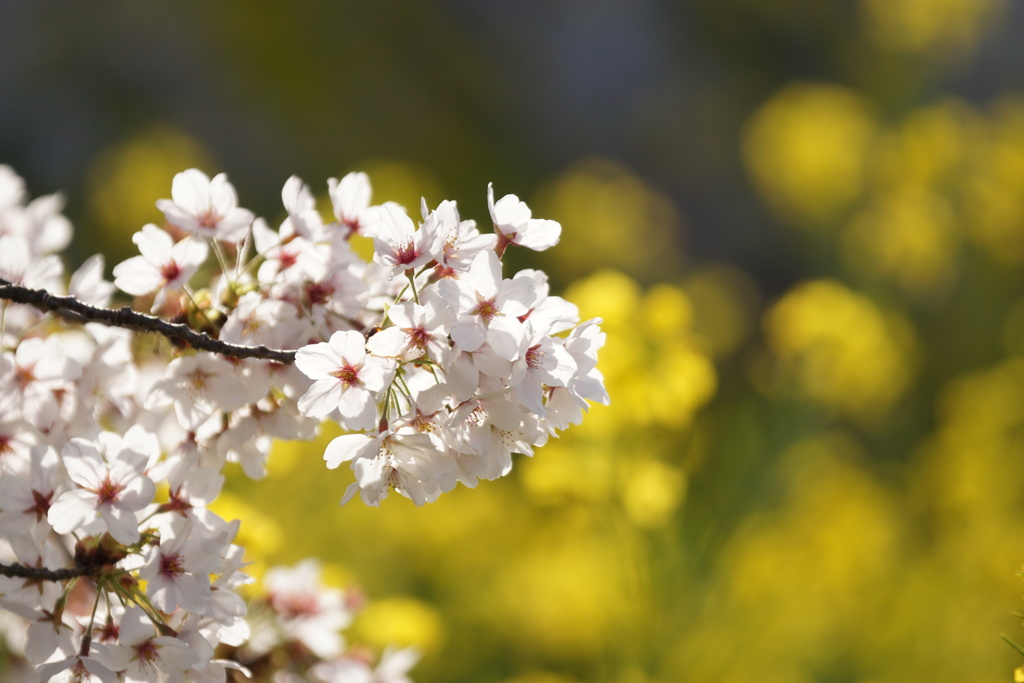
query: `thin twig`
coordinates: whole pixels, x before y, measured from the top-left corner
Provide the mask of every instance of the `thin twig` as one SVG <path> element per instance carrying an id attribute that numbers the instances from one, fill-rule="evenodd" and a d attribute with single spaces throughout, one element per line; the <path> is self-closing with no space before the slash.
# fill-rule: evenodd
<path id="1" fill-rule="evenodd" d="M 229 344 L 194 330 L 183 324 L 170 323 L 159 318 L 136 312 L 128 305 L 114 310 L 90 306 L 73 297 L 55 296 L 44 290 L 32 289 L 0 279 L 0 299 L 31 306 L 46 312 L 50 312 L 75 322 L 97 322 L 116 327 L 160 334 L 168 338 L 183 340 L 196 349 L 242 359 L 249 358 L 269 360 L 284 364 L 292 364 L 295 359 L 295 351 L 270 349 L 262 345 L 253 347 Z"/>

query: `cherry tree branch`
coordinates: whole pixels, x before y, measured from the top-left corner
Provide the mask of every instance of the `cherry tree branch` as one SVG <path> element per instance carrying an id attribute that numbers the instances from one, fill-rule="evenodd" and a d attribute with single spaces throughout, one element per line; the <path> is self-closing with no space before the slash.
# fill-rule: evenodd
<path id="1" fill-rule="evenodd" d="M 196 349 L 242 359 L 250 358 L 268 360 L 291 365 L 295 359 L 295 351 L 271 349 L 261 345 L 253 347 L 235 345 L 220 341 L 180 323 L 170 323 L 159 318 L 134 311 L 129 305 L 114 309 L 94 307 L 70 296 L 55 296 L 44 290 L 32 289 L 0 279 L 0 299 L 31 306 L 77 322 L 97 322 L 111 326 L 159 334 L 171 339 L 183 340 Z"/>
<path id="2" fill-rule="evenodd" d="M 0 576 L 15 578 L 23 578 L 33 580 L 62 581 L 95 573 L 97 567 L 85 565 L 55 570 L 41 567 L 34 567 L 18 564 L 10 564 L 0 563 Z"/>

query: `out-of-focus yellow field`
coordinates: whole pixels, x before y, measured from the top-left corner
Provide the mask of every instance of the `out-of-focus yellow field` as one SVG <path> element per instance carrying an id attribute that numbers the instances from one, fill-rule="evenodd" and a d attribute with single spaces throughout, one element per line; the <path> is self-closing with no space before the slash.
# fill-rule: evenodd
<path id="1" fill-rule="evenodd" d="M 582 256 L 613 266 L 577 277 L 564 294 L 588 316 L 602 316 L 609 341 L 599 357 L 613 405 L 593 408 L 584 423 L 517 464 L 510 479 L 452 493 L 420 510 L 394 495 L 380 509 L 335 506 L 351 475 L 323 469 L 321 443 L 279 445 L 265 482 L 236 481 L 220 511 L 243 518 L 242 537 L 253 549 L 254 570 L 313 554 L 329 565 L 337 582 L 360 584 L 373 602 L 349 633 L 359 643 L 414 643 L 426 652 L 417 680 L 524 683 L 726 681 L 1007 681 L 1020 658 L 999 636 L 1024 640 L 1014 616 L 1023 589 L 1015 572 L 1024 559 L 1024 304 L 1018 297 L 1024 241 L 1024 102 L 1009 98 L 982 112 L 951 99 L 883 122 L 851 90 L 800 82 L 783 89 L 755 113 L 746 128 L 746 162 L 755 185 L 820 265 L 820 277 L 795 282 L 778 292 L 761 292 L 747 275 L 725 264 L 689 264 L 665 244 L 674 216 L 668 201 L 629 170 L 600 158 L 582 161 L 546 187 L 537 215 L 557 216 L 566 228 L 562 243 L 543 264 L 552 272 L 583 272 Z M 661 283 L 641 285 L 650 267 L 665 269 Z"/>
<path id="2" fill-rule="evenodd" d="M 608 341 L 599 359 L 612 400 L 530 458 L 519 457 L 509 478 L 450 493 L 422 509 L 393 494 L 380 509 L 336 505 L 352 476 L 346 469 L 327 471 L 320 457 L 332 430 L 315 443 L 277 444 L 263 482 L 234 477 L 216 510 L 243 520 L 239 542 L 249 547 L 253 574 L 309 556 L 320 557 L 333 584 L 361 587 L 370 601 L 346 637 L 372 647 L 412 643 L 426 654 L 412 674 L 416 681 L 495 683 L 872 683 L 1009 681 L 1024 659 L 1000 638 L 1023 643 L 1020 567 L 1024 561 L 1024 97 L 1007 93 L 982 108 L 945 95 L 892 98 L 884 108 L 866 91 L 891 93 L 940 71 L 977 47 L 984 25 L 1006 7 L 996 0 L 860 0 L 858 27 L 893 63 L 863 65 L 863 87 L 811 80 L 788 82 L 775 89 L 744 121 L 737 146 L 748 182 L 784 233 L 800 277 L 760 280 L 729 263 L 708 262 L 685 252 L 676 234 L 701 230 L 659 186 L 620 162 L 598 157 L 579 159 L 526 199 L 536 215 L 562 222 L 562 243 L 536 261 L 586 317 L 602 317 Z M 175 171 L 205 161 L 203 149 L 173 130 L 153 129 L 96 160 L 90 210 L 99 226 L 120 226 L 122 243 L 144 222 Z M 420 195 L 442 196 L 430 172 L 394 159 L 362 163 L 374 184 L 374 198 L 417 206 Z M 466 217 L 487 218 L 481 203 L 460 208 Z"/>

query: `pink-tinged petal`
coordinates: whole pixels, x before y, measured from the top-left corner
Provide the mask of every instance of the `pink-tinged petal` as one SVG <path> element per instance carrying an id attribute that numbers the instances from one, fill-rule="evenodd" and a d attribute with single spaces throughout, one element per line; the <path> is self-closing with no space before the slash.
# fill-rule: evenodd
<path id="1" fill-rule="evenodd" d="M 354 496 L 360 489 L 358 483 L 352 482 L 346 489 L 341 500 L 340 501 L 340 505 L 344 505 L 351 500 Z"/>
<path id="2" fill-rule="evenodd" d="M 106 469 L 102 457 L 93 445 L 83 439 L 75 439 L 71 440 L 62 447 L 62 457 L 69 476 L 77 484 L 91 488 L 97 488 L 105 477 Z"/>
<path id="3" fill-rule="evenodd" d="M 335 332 L 332 336 L 329 342 L 331 346 L 347 364 L 354 366 L 363 363 L 366 357 L 365 345 L 366 341 L 365 337 L 357 331 L 350 330 Z"/>
<path id="4" fill-rule="evenodd" d="M 520 316 L 527 312 L 536 298 L 536 285 L 530 278 L 517 278 L 503 281 L 495 301 L 496 305 L 502 312 L 512 316 Z"/>
<path id="5" fill-rule="evenodd" d="M 412 302 L 406 301 L 395 305 L 388 309 L 387 314 L 394 325 L 398 327 L 412 327 L 416 326 L 415 319 L 415 313 L 420 312 L 421 318 L 423 307 Z"/>
<path id="6" fill-rule="evenodd" d="M 190 212 L 171 200 L 161 199 L 156 202 L 156 206 L 164 215 L 166 221 L 171 224 L 187 229 L 194 229 L 195 223 L 195 218 Z"/>
<path id="7" fill-rule="evenodd" d="M 544 390 L 542 384 L 538 382 L 528 381 L 524 381 L 515 386 L 515 390 L 516 394 L 520 401 L 528 410 L 536 415 L 543 415 L 545 411 L 543 402 Z"/>
<path id="8" fill-rule="evenodd" d="M 314 208 L 312 204 L 312 197 L 309 189 L 297 175 L 291 175 L 283 186 L 281 195 L 283 204 L 289 215 L 297 214 Z"/>
<path id="9" fill-rule="evenodd" d="M 375 356 L 397 358 L 403 356 L 408 346 L 408 333 L 400 327 L 394 326 L 383 330 L 373 335 L 366 343 L 367 350 Z"/>
<path id="10" fill-rule="evenodd" d="M 155 632 L 152 623 L 140 607 L 131 606 L 126 608 L 119 625 L 118 639 L 121 644 L 131 647 L 138 645 L 153 637 Z"/>
<path id="11" fill-rule="evenodd" d="M 367 174 L 363 172 L 352 172 L 343 177 L 331 190 L 331 197 L 333 201 L 336 216 L 341 220 L 355 218 L 370 205 L 371 194 L 372 190 Z"/>
<path id="12" fill-rule="evenodd" d="M 513 369 L 513 365 L 512 361 L 498 355 L 489 346 L 484 346 L 473 355 L 473 361 L 476 369 L 487 376 L 502 379 L 506 379 L 510 378 Z"/>
<path id="13" fill-rule="evenodd" d="M 300 348 L 297 352 L 294 364 L 303 374 L 312 379 L 321 379 L 327 377 L 341 366 L 342 358 L 328 343 L 322 342 Z"/>
<path id="14" fill-rule="evenodd" d="M 559 242 L 561 231 L 561 225 L 556 221 L 544 219 L 530 219 L 528 223 L 515 242 L 521 246 L 538 251 L 543 251 L 555 245 Z"/>
<path id="15" fill-rule="evenodd" d="M 383 390 L 390 382 L 396 367 L 395 361 L 391 359 L 380 358 L 368 356 L 359 373 L 360 382 L 369 390 L 375 393 Z"/>
<path id="16" fill-rule="evenodd" d="M 455 322 L 456 316 L 446 301 L 439 299 L 431 299 L 422 307 L 424 312 L 422 325 L 427 328 L 438 332 L 442 334 L 446 334 L 451 325 Z M 411 327 L 414 325 L 410 324 L 405 326 Z"/>
<path id="17" fill-rule="evenodd" d="M 172 198 L 175 203 L 193 215 L 209 207 L 210 179 L 206 174 L 197 169 L 189 169 L 175 175 L 172 182 Z"/>
<path id="18" fill-rule="evenodd" d="M 494 204 L 492 215 L 496 228 L 507 237 L 514 237 L 516 230 L 520 228 L 531 219 L 532 215 L 529 207 L 514 194 L 507 194 Z"/>
<path id="19" fill-rule="evenodd" d="M 577 365 L 571 354 L 559 343 L 542 346 L 545 356 L 542 368 L 542 376 L 546 384 L 550 386 L 566 386 L 577 371 Z"/>
<path id="20" fill-rule="evenodd" d="M 509 316 L 499 316 L 492 319 L 487 329 L 487 341 L 495 354 L 502 358 L 512 361 L 520 357 L 527 349 L 527 341 L 526 329 L 516 318 Z"/>
<path id="21" fill-rule="evenodd" d="M 468 284 L 477 293 L 485 299 L 494 298 L 498 293 L 501 280 L 501 264 L 497 255 L 493 252 L 481 252 L 474 260 L 467 273 L 460 279 L 460 283 Z M 464 303 L 460 300 L 460 309 Z"/>
<path id="22" fill-rule="evenodd" d="M 153 224 L 147 224 L 132 236 L 132 241 L 138 246 L 140 253 L 145 260 L 154 265 L 160 265 L 166 263 L 171 257 L 171 253 L 174 242 L 170 235 Z"/>
<path id="23" fill-rule="evenodd" d="M 343 416 L 354 418 L 359 417 L 363 412 L 366 405 L 374 403 L 374 394 L 365 388 L 357 386 L 350 386 L 343 390 L 338 403 L 338 408 Z"/>
<path id="24" fill-rule="evenodd" d="M 474 365 L 471 354 L 458 354 L 457 358 L 446 368 L 446 380 L 454 398 L 458 403 L 466 400 L 476 393 L 480 381 L 478 369 Z"/>
<path id="25" fill-rule="evenodd" d="M 342 463 L 361 457 L 367 457 L 371 455 L 376 455 L 376 451 L 379 447 L 379 438 L 372 438 L 363 434 L 349 434 L 336 437 L 331 441 L 325 449 L 324 458 L 328 469 L 335 469 Z"/>
<path id="26" fill-rule="evenodd" d="M 357 481 L 361 488 L 365 489 L 382 483 L 385 468 L 388 466 L 384 457 L 369 457 L 359 459 L 354 462 L 352 468 L 356 476 Z"/>
<path id="27" fill-rule="evenodd" d="M 270 229 L 265 220 L 261 218 L 256 218 L 252 225 L 252 229 L 253 239 L 257 253 L 263 254 L 271 249 L 280 245 L 281 239 L 280 235 L 276 232 Z"/>
<path id="28" fill-rule="evenodd" d="M 47 520 L 58 534 L 64 534 L 77 529 L 93 521 L 96 517 L 96 495 L 83 489 L 77 489 L 65 492 L 52 504 L 47 513 Z"/>
<path id="29" fill-rule="evenodd" d="M 114 285 L 119 289 L 134 296 L 140 296 L 148 294 L 164 286 L 165 280 L 161 272 L 141 256 L 134 256 L 120 263 L 113 268 Z"/>
<path id="30" fill-rule="evenodd" d="M 204 240 L 192 237 L 188 237 L 176 244 L 175 244 L 172 251 L 174 261 L 183 269 L 191 269 L 198 268 L 207 258 L 209 250 L 207 244 Z"/>
<path id="31" fill-rule="evenodd" d="M 297 404 L 299 411 L 310 417 L 321 419 L 337 408 L 342 394 L 342 385 L 339 380 L 331 378 L 317 380 L 299 399 Z"/>
<path id="32" fill-rule="evenodd" d="M 393 248 L 396 243 L 403 243 L 413 238 L 415 231 L 415 226 L 412 220 L 400 205 L 394 202 L 388 202 L 381 206 L 378 216 L 377 230 L 375 242 L 382 241 L 388 244 L 383 252 Z"/>
<path id="33" fill-rule="evenodd" d="M 487 414 L 487 421 L 499 428 L 507 431 L 511 431 L 518 428 L 522 423 L 522 415 L 517 404 L 510 400 L 501 400 L 493 399 L 485 401 L 483 407 Z"/>
<path id="34" fill-rule="evenodd" d="M 133 511 L 116 505 L 102 505 L 98 511 L 99 515 L 104 521 L 111 536 L 120 543 L 128 545 L 137 542 L 140 537 L 138 526 L 138 519 Z"/>
<path id="35" fill-rule="evenodd" d="M 230 183 L 226 174 L 219 173 L 210 181 L 208 190 L 210 201 L 210 205 L 216 210 L 219 215 L 224 216 L 234 209 L 238 206 L 238 200 L 236 192 L 234 188 Z"/>
<path id="36" fill-rule="evenodd" d="M 141 475 L 123 483 L 124 487 L 119 496 L 119 501 L 124 507 L 136 510 L 141 509 L 153 501 L 156 489 L 154 482 L 148 477 Z"/>
<path id="37" fill-rule="evenodd" d="M 245 238 L 246 232 L 255 219 L 255 214 L 247 209 L 239 208 L 235 208 L 226 215 L 222 217 L 217 226 L 217 239 L 224 241 L 235 242 L 240 242 Z"/>
<path id="38" fill-rule="evenodd" d="M 471 353 L 475 351 L 483 344 L 486 339 L 486 329 L 481 323 L 474 319 L 466 318 L 453 325 L 451 329 L 450 336 L 455 342 L 459 349 Z"/>
<path id="39" fill-rule="evenodd" d="M 339 407 L 343 418 L 341 422 L 347 429 L 355 431 L 368 431 L 374 429 L 377 425 L 378 417 L 375 403 L 370 394 L 364 390 L 349 389 L 344 394 Z"/>

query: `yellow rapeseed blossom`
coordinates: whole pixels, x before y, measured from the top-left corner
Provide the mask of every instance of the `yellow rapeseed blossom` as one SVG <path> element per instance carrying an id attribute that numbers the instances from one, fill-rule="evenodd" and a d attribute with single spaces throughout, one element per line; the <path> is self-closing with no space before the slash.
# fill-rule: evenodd
<path id="1" fill-rule="evenodd" d="M 758 316 L 759 298 L 757 286 L 751 277 L 739 269 L 725 264 L 713 264 L 692 269 L 682 282 L 682 288 L 690 301 L 693 311 L 693 327 L 695 335 L 707 342 L 707 351 L 714 358 L 722 358 L 734 353 L 748 338 Z"/>
<path id="2" fill-rule="evenodd" d="M 681 268 L 681 256 L 675 243 L 681 224 L 679 213 L 670 199 L 646 183 L 636 174 L 622 165 L 607 159 L 593 158 L 576 163 L 539 192 L 537 214 L 559 220 L 563 228 L 562 242 L 576 244 L 577 248 L 555 249 L 542 254 L 547 269 L 566 281 L 590 274 L 597 265 L 619 269 L 647 281 L 674 276 Z"/>
<path id="3" fill-rule="evenodd" d="M 976 147 L 986 123 L 970 106 L 961 101 L 950 99 L 913 110 L 897 125 L 881 134 L 872 153 L 873 161 L 869 169 L 871 185 L 883 191 L 894 186 L 931 187 L 938 191 L 948 191 L 959 180 L 964 171 L 963 165 L 968 162 Z"/>
<path id="4" fill-rule="evenodd" d="M 883 47 L 907 52 L 930 53 L 944 57 L 952 51 L 961 54 L 973 47 L 979 38 L 986 24 L 998 10 L 1003 9 L 1005 3 L 1000 0 L 861 0 L 860 9 L 869 35 Z"/>
<path id="5" fill-rule="evenodd" d="M 766 343 L 778 361 L 783 379 L 791 382 L 798 393 L 842 413 L 859 418 L 871 418 L 884 413 L 901 395 L 909 383 L 912 371 L 912 344 L 910 328 L 902 319 L 881 309 L 868 298 L 833 280 L 817 280 L 799 284 L 782 297 L 768 312 L 765 318 Z"/>
<path id="6" fill-rule="evenodd" d="M 989 122 L 967 170 L 964 191 L 964 203 L 970 237 L 986 248 L 996 260 L 1013 265 L 1024 263 L 1024 150 L 1024 101 L 1019 98 L 1005 98 L 995 105 L 994 115 Z"/>
<path id="7" fill-rule="evenodd" d="M 725 681 L 730 680 L 812 681 L 823 663 L 855 653 L 864 633 L 884 626 L 876 621 L 888 609 L 887 588 L 900 566 L 902 529 L 897 499 L 865 469 L 865 453 L 849 433 L 829 432 L 800 441 L 787 449 L 775 471 L 781 483 L 779 504 L 751 512 L 722 549 L 710 585 L 703 589 L 704 611 L 685 626 L 671 657 L 673 680 Z"/>
<path id="8" fill-rule="evenodd" d="M 444 624 L 435 607 L 424 601 L 407 597 L 391 597 L 373 600 L 358 614 L 351 630 L 351 637 L 359 642 L 381 649 L 390 645 L 405 647 L 413 646 L 422 652 L 436 652 L 443 643 L 446 636 Z"/>
<path id="9" fill-rule="evenodd" d="M 623 475 L 621 479 L 621 496 L 624 510 L 631 521 L 641 527 L 656 527 L 664 525 L 677 510 L 686 491 L 686 477 L 679 467 L 658 460 L 638 458 L 630 462 L 627 467 L 622 467 Z"/>
<path id="10" fill-rule="evenodd" d="M 682 288 L 660 284 L 644 294 L 630 278 L 612 271 L 603 271 L 574 285 L 566 295 L 579 305 L 583 319 L 597 315 L 603 317 L 609 340 L 601 352 L 601 366 L 612 401 L 612 407 L 603 411 L 607 415 L 601 420 L 585 421 L 582 428 L 613 429 L 616 422 L 611 412 L 634 425 L 655 423 L 679 427 L 689 424 L 696 412 L 713 396 L 716 386 L 716 374 L 703 342 L 692 332 L 692 306 Z"/>
<path id="11" fill-rule="evenodd" d="M 868 106 L 854 91 L 833 85 L 797 83 L 787 86 L 761 107 L 747 124 L 743 139 L 744 160 L 757 188 L 771 207 L 783 218 L 805 227 L 817 227 L 831 222 L 860 195 L 863 188 L 866 156 L 875 130 L 875 123 Z"/>
<path id="12" fill-rule="evenodd" d="M 848 225 L 844 234 L 844 254 L 857 270 L 871 273 L 896 284 L 913 297 L 920 297 L 948 287 L 956 273 L 956 263 L 960 242 L 960 230 L 951 202 L 943 195 L 924 188 L 903 187 L 876 197 L 870 206 L 856 216 Z"/>

